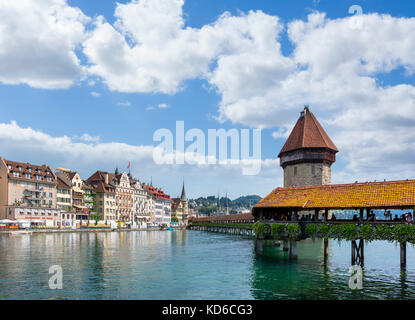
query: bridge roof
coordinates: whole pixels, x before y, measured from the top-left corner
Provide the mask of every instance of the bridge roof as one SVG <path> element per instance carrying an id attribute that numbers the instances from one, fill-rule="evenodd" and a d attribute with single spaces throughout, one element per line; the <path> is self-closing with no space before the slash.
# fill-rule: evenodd
<path id="1" fill-rule="evenodd" d="M 375 182 L 344 184 L 300 187 L 277 188 L 259 202 L 253 209 L 254 213 L 258 208 L 286 208 L 303 210 L 310 209 L 347 209 L 370 208 L 374 209 L 379 208 L 415 208 L 415 180 L 403 180 L 401 181 Z"/>

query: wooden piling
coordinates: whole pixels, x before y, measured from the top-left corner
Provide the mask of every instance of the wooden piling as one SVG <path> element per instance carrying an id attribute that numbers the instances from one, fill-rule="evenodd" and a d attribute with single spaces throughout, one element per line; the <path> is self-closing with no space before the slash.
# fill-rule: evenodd
<path id="1" fill-rule="evenodd" d="M 298 258 L 296 243 L 296 241 L 294 240 L 290 240 L 289 256 L 289 260 L 290 259 L 294 260 Z"/>
<path id="2" fill-rule="evenodd" d="M 289 249 L 288 245 L 288 241 L 287 240 L 283 240 L 283 251 L 288 251 Z"/>
<path id="3" fill-rule="evenodd" d="M 406 268 L 406 242 L 402 242 L 401 244 L 400 242 L 400 264 L 401 268 Z"/>
<path id="4" fill-rule="evenodd" d="M 324 240 L 324 260 L 326 261 L 328 257 L 328 240 L 326 237 Z"/>

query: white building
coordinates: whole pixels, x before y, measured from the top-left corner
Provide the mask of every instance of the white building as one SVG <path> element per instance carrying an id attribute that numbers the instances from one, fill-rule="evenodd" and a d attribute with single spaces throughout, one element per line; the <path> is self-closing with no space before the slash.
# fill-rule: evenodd
<path id="1" fill-rule="evenodd" d="M 138 179 L 134 179 L 130 174 L 130 183 L 133 190 L 133 220 L 137 222 L 149 222 L 151 218 L 152 197 L 149 193 L 147 189 L 144 188 L 142 183 Z"/>
<path id="2" fill-rule="evenodd" d="M 152 221 L 160 225 L 169 225 L 171 221 L 171 213 L 172 201 L 169 195 L 165 194 L 162 189 L 155 188 L 150 185 L 145 185 L 144 187 L 148 192 L 151 197 L 150 206 L 150 213 Z"/>

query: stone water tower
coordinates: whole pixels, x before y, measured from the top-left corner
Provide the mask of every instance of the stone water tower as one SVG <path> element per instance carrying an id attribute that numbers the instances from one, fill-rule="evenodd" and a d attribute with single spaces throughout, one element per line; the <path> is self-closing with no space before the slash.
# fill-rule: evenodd
<path id="1" fill-rule="evenodd" d="M 325 185 L 331 183 L 331 166 L 336 160 L 336 154 L 338 150 L 308 107 L 309 106 L 305 106 L 297 122 L 278 156 L 280 159 L 280 164 L 284 171 L 284 187 L 310 186 L 313 185 Z"/>

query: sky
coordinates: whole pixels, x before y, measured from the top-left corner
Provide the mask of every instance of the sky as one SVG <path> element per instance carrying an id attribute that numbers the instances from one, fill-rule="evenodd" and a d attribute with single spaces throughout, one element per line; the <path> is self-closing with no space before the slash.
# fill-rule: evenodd
<path id="1" fill-rule="evenodd" d="M 332 168 L 332 183 L 415 178 L 415 17 L 415 3 L 411 1 L 303 0 L 299 1 L 239 0 L 135 0 L 131 1 L 71 0 L 0 0 L 0 156 L 12 160 L 67 168 L 78 171 L 85 180 L 96 170 L 126 171 L 129 163 L 132 174 L 141 180 L 162 188 L 173 197 L 179 196 L 183 179 L 190 198 L 227 193 L 230 198 L 253 194 L 264 196 L 282 184 L 282 171 L 277 156 L 304 106 L 308 105 L 340 151 Z M 261 129 L 261 171 L 255 175 L 243 175 L 242 170 L 245 164 L 207 164 L 197 160 L 194 164 L 157 164 L 152 156 L 160 143 L 152 138 L 159 129 L 170 129 L 175 137 L 176 121 L 184 121 L 185 132 L 195 127 L 207 135 L 209 129 L 254 129 Z"/>

